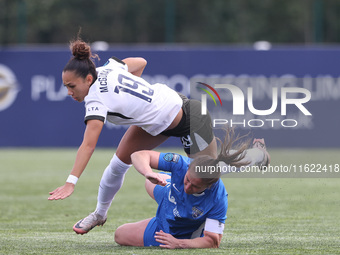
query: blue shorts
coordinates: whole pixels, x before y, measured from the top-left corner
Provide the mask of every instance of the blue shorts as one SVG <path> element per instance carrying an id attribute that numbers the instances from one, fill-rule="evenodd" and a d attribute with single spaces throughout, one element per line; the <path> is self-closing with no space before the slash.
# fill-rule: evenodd
<path id="1" fill-rule="evenodd" d="M 156 217 L 153 217 L 148 224 L 144 232 L 143 241 L 144 239 L 144 246 L 158 246 L 162 243 L 157 242 L 154 237 L 155 236 L 155 232 L 159 232 L 162 228 L 158 225 Z M 158 205 L 159 204 L 160 204 L 166 195 L 167 190 L 164 186 L 156 185 L 154 189 L 153 194 Z M 166 180 L 169 184 L 170 180 L 170 179 Z M 168 173 L 164 173 L 164 174 L 168 174 L 170 176 L 172 175 Z"/>
<path id="2" fill-rule="evenodd" d="M 160 243 L 156 241 L 154 235 L 155 237 L 155 232 L 161 231 L 157 223 L 156 217 L 155 217 L 151 219 L 146 228 L 144 232 L 143 241 L 144 239 L 144 245 L 145 247 L 150 246 L 159 246 L 160 244 Z"/>

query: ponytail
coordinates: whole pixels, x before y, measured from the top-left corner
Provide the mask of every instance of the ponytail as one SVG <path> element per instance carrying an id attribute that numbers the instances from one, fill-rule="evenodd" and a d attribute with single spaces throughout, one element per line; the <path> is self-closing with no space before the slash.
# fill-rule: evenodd
<path id="1" fill-rule="evenodd" d="M 75 40 L 70 42 L 70 49 L 73 55 L 66 65 L 63 70 L 63 72 L 67 71 L 71 71 L 75 72 L 78 76 L 84 78 L 84 80 L 89 73 L 93 76 L 93 83 L 97 78 L 97 76 L 96 67 L 92 59 L 99 58 L 97 54 L 92 54 L 90 45 L 89 45 L 83 41 L 78 37 L 79 38 Z"/>
<path id="2" fill-rule="evenodd" d="M 206 155 L 199 156 L 193 160 L 190 166 L 188 171 L 192 174 L 197 178 L 201 178 L 204 184 L 208 186 L 216 182 L 220 179 L 221 173 L 220 171 L 206 171 L 209 169 L 218 169 L 217 166 L 221 161 L 231 166 L 240 167 L 250 163 L 242 161 L 245 156 L 245 150 L 249 148 L 250 141 L 248 140 L 239 144 L 230 152 L 235 143 L 244 138 L 246 136 L 238 136 L 234 138 L 235 134 L 233 129 L 225 129 L 226 133 L 223 143 L 220 139 L 216 138 L 221 144 L 221 149 L 219 154 L 216 158 Z M 203 169 L 205 171 L 197 171 L 196 167 L 202 170 Z"/>

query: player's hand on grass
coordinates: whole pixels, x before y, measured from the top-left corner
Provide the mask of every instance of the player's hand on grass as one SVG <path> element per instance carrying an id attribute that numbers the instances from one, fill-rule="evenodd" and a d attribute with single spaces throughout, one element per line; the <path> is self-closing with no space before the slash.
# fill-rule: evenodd
<path id="1" fill-rule="evenodd" d="M 149 173 L 146 173 L 145 176 L 148 180 L 154 184 L 159 184 L 157 185 L 165 186 L 167 184 L 166 180 L 164 180 L 160 174 L 153 172 Z"/>
<path id="2" fill-rule="evenodd" d="M 161 230 L 160 232 L 155 232 L 155 240 L 160 243 L 161 243 L 160 247 L 163 248 L 173 249 L 180 248 L 179 245 L 178 239 L 177 239 L 170 234 L 166 233 Z"/>
<path id="3" fill-rule="evenodd" d="M 48 193 L 51 195 L 48 199 L 49 200 L 55 200 L 64 199 L 68 197 L 73 193 L 75 185 L 67 182 L 66 184 L 60 187 L 59 187 L 53 191 Z"/>

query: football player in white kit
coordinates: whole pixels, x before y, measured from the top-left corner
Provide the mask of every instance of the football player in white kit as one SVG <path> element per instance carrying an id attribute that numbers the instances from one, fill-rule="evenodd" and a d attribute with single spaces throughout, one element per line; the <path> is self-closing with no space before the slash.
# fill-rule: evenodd
<path id="1" fill-rule="evenodd" d="M 85 234 L 96 226 L 105 224 L 109 208 L 115 195 L 122 186 L 125 174 L 131 165 L 131 153 L 142 150 L 150 150 L 161 144 L 170 136 L 180 137 L 185 150 L 189 157 L 195 157 L 201 155 L 207 155 L 217 158 L 217 144 L 212 131 L 210 115 L 200 115 L 200 102 L 187 99 L 163 84 L 157 84 L 151 85 L 140 77 L 146 65 L 146 61 L 142 58 L 128 58 L 121 60 L 114 58 L 109 59 L 105 65 L 96 69 L 93 59 L 97 55 L 92 55 L 90 46 L 78 38 L 69 45 L 73 56 L 63 69 L 62 78 L 64 84 L 68 90 L 68 94 L 75 100 L 79 102 L 85 101 L 86 114 L 85 119 L 86 127 L 82 143 L 78 150 L 72 170 L 64 185 L 50 192 L 49 200 L 64 199 L 72 194 L 78 179 L 84 170 L 94 151 L 105 121 L 109 121 L 119 125 L 131 125 L 122 138 L 113 157 L 104 172 L 100 182 L 96 210 L 85 218 L 77 222 L 73 228 L 76 233 Z"/>

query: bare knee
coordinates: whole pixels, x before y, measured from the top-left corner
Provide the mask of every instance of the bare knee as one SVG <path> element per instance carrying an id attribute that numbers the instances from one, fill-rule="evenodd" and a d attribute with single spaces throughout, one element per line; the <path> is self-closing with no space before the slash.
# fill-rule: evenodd
<path id="1" fill-rule="evenodd" d="M 140 246 L 139 244 L 134 242 L 135 241 L 132 233 L 131 232 L 130 225 L 132 225 L 131 223 L 127 223 L 118 227 L 115 232 L 114 237 L 115 242 L 120 245 L 125 246 Z"/>
<path id="2" fill-rule="evenodd" d="M 114 237 L 115 242 L 120 245 L 126 245 L 124 241 L 125 240 L 128 238 L 124 237 L 124 225 L 123 225 L 119 227 L 118 227 L 115 232 Z"/>
<path id="3" fill-rule="evenodd" d="M 115 242 L 121 245 L 126 246 L 144 246 L 144 233 L 147 226 L 151 219 L 151 218 L 137 222 L 133 223 L 127 223 L 117 228 L 117 229 L 114 236 Z"/>

